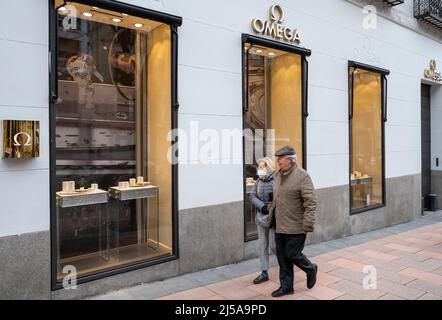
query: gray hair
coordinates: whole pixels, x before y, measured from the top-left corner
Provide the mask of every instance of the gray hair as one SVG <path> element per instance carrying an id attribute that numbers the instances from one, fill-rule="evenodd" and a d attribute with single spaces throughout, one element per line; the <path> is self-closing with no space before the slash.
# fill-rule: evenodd
<path id="1" fill-rule="evenodd" d="M 290 155 L 286 157 L 290 159 L 292 164 L 297 164 L 297 156 L 295 153 L 294 155 Z"/>

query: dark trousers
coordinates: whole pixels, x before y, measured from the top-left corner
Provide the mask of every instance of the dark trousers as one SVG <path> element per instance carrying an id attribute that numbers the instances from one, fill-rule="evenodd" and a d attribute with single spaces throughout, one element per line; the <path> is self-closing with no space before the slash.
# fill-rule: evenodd
<path id="1" fill-rule="evenodd" d="M 302 270 L 308 275 L 315 271 L 311 262 L 302 252 L 304 248 L 306 238 L 305 234 L 292 235 L 286 234 L 281 234 L 275 233 L 276 253 L 280 269 L 279 274 L 281 288 L 289 289 L 293 289 L 294 285 L 294 274 L 293 265 L 295 265 Z"/>

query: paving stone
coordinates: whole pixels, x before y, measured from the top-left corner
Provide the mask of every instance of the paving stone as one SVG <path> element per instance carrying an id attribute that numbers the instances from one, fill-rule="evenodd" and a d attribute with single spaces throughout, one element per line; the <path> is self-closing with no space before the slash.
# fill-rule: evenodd
<path id="1" fill-rule="evenodd" d="M 314 298 L 318 300 L 332 300 L 344 295 L 344 293 L 338 290 L 317 284 L 315 287 L 305 293 L 305 294 Z"/>
<path id="2" fill-rule="evenodd" d="M 353 260 L 351 261 L 358 262 L 362 261 L 367 257 L 365 256 L 351 251 L 346 249 L 343 249 L 335 251 L 332 254 L 338 257 L 344 258 L 348 260 Z"/>
<path id="3" fill-rule="evenodd" d="M 205 300 L 226 300 L 226 298 L 219 295 L 214 295 L 216 296 L 212 296 L 208 298 L 204 299 Z"/>
<path id="4" fill-rule="evenodd" d="M 418 252 L 417 251 L 417 255 L 429 258 L 434 258 L 440 260 L 442 260 L 442 254 L 434 251 L 431 251 L 431 247 L 427 250 L 422 250 Z"/>
<path id="5" fill-rule="evenodd" d="M 388 261 L 392 261 L 397 259 L 400 257 L 395 256 L 395 255 L 378 252 L 371 250 L 366 250 L 359 253 L 362 255 L 366 255 L 366 256 L 382 260 Z"/>
<path id="6" fill-rule="evenodd" d="M 122 290 L 113 292 L 107 294 L 94 297 L 90 298 L 90 300 L 132 300 L 137 299 L 126 290 Z"/>
<path id="7" fill-rule="evenodd" d="M 201 300 L 216 296 L 216 294 L 212 291 L 204 287 L 200 287 L 196 288 L 181 292 L 177 293 L 164 297 L 157 299 L 160 300 Z"/>
<path id="8" fill-rule="evenodd" d="M 359 298 L 346 294 L 343 295 L 335 299 L 336 300 L 360 300 Z"/>
<path id="9" fill-rule="evenodd" d="M 413 261 L 405 258 L 401 258 L 392 262 L 400 266 L 406 267 L 413 268 L 425 271 L 430 272 L 439 268 L 442 267 L 442 260 L 431 259 L 420 262 L 418 261 Z"/>
<path id="10" fill-rule="evenodd" d="M 393 255 L 399 258 L 404 258 L 413 261 L 421 262 L 427 260 L 431 258 L 419 254 L 420 250 L 418 253 L 411 253 L 398 250 L 394 250 L 390 252 L 387 254 Z"/>
<path id="11" fill-rule="evenodd" d="M 417 299 L 420 300 L 441 300 L 442 298 L 439 296 L 433 295 L 429 293 L 427 293 L 425 294 L 419 298 Z"/>
<path id="12" fill-rule="evenodd" d="M 413 281 L 417 279 L 417 277 L 409 275 L 402 274 L 397 272 L 393 272 L 382 269 L 378 268 L 380 269 L 377 269 L 377 274 L 378 278 L 383 279 L 384 279 L 395 282 L 399 284 L 404 285 Z"/>
<path id="13" fill-rule="evenodd" d="M 343 258 L 338 258 L 338 259 L 330 261 L 330 265 L 331 264 L 338 266 L 342 268 L 348 269 L 357 272 L 362 272 L 364 267 L 365 267 L 365 264 L 347 259 Z"/>
<path id="14" fill-rule="evenodd" d="M 276 283 L 271 281 L 270 281 L 257 285 L 250 285 L 246 287 L 246 288 L 251 290 L 257 292 L 257 294 L 267 297 L 267 299 L 271 299 L 271 300 L 275 299 L 271 296 L 271 293 L 279 288 L 279 284 Z"/>
<path id="15" fill-rule="evenodd" d="M 386 247 L 397 250 L 413 253 L 415 253 L 421 250 L 422 249 L 418 248 L 412 246 L 400 244 L 394 243 L 389 243 L 391 244 L 386 244 L 385 247 Z"/>
<path id="16" fill-rule="evenodd" d="M 379 298 L 377 299 L 380 300 L 404 300 L 406 299 L 390 294 L 385 294 L 387 295 L 382 296 Z"/>
<path id="17" fill-rule="evenodd" d="M 401 266 L 400 264 L 395 263 L 397 260 L 390 262 L 374 258 L 368 258 L 361 262 L 365 265 L 370 265 L 375 267 L 378 269 L 382 269 L 393 272 L 398 272 L 406 268 L 405 266 Z"/>
<path id="18" fill-rule="evenodd" d="M 154 299 L 175 293 L 178 292 L 172 288 L 167 288 L 163 287 L 157 283 L 153 283 L 151 284 L 147 284 L 129 288 L 127 290 L 135 299 L 140 300 L 149 300 Z"/>
<path id="19" fill-rule="evenodd" d="M 377 287 L 378 289 L 402 298 L 408 300 L 414 300 L 425 294 L 425 292 L 408 287 L 404 285 L 401 285 L 391 281 L 384 279 L 379 279 L 377 282 Z"/>
<path id="20" fill-rule="evenodd" d="M 341 268 L 328 272 L 328 274 L 329 274 L 338 278 L 339 278 L 351 281 L 357 284 L 362 284 L 362 281 L 365 275 L 362 273 L 362 269 L 360 272 L 354 272 L 356 271 Z"/>
<path id="21" fill-rule="evenodd" d="M 373 290 L 374 289 L 367 290 L 363 288 L 362 284 L 357 284 L 351 281 L 345 280 L 341 281 L 333 284 L 328 287 L 339 291 L 364 300 L 373 300 L 378 298 L 386 294 L 386 292 L 377 289 Z"/>
<path id="22" fill-rule="evenodd" d="M 418 279 L 406 285 L 408 286 L 408 287 L 416 289 L 423 292 L 426 292 L 439 297 L 442 301 L 442 285 L 438 284 L 432 283 Z"/>
<path id="23" fill-rule="evenodd" d="M 321 271 L 318 271 L 317 276 L 317 283 L 318 283 L 324 286 L 327 286 L 333 283 L 335 283 L 341 280 L 341 278 Z"/>
<path id="24" fill-rule="evenodd" d="M 234 280 L 229 280 L 219 283 L 212 284 L 206 287 L 213 292 L 224 297 L 230 300 L 244 300 L 250 298 L 255 297 L 259 295 L 256 291 L 252 290 L 246 288 L 236 284 Z"/>
<path id="25" fill-rule="evenodd" d="M 197 281 L 202 285 L 206 285 L 226 280 L 226 277 L 219 273 L 214 270 L 208 270 L 206 271 L 198 272 L 190 274 L 188 276 L 196 281 Z"/>
<path id="26" fill-rule="evenodd" d="M 430 283 L 434 283 L 439 285 L 442 286 L 442 276 L 437 274 L 432 273 L 423 271 L 418 269 L 410 268 L 406 268 L 399 273 L 402 274 L 415 277 L 422 280 L 426 281 Z"/>

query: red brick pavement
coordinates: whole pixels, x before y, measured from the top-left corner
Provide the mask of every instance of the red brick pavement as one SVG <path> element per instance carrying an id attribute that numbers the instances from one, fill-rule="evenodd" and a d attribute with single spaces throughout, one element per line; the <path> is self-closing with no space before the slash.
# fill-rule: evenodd
<path id="1" fill-rule="evenodd" d="M 354 246 L 341 249 L 311 258 L 319 267 L 317 286 L 311 290 L 306 289 L 306 276 L 301 270 L 295 268 L 295 294 L 279 298 L 289 300 L 324 300 L 375 299 L 386 300 L 405 299 L 409 300 L 424 299 L 431 299 L 442 300 L 442 222 Z M 259 285 L 253 285 L 252 280 L 257 276 L 257 272 L 244 276 L 177 293 L 159 299 L 188 300 L 248 300 L 273 299 L 270 293 L 278 288 L 278 268 L 270 268 L 269 273 L 271 280 Z M 363 280 L 366 276 L 363 272 L 364 266 L 374 266 L 376 271 L 376 288 L 364 289 Z"/>

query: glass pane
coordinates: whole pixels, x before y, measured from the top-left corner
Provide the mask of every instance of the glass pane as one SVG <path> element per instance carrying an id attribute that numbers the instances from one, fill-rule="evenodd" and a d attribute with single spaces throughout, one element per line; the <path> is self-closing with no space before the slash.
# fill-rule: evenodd
<path id="1" fill-rule="evenodd" d="M 171 127 L 171 41 L 170 26 L 157 22 L 68 1 L 64 8 L 58 10 L 58 81 L 60 102 L 56 106 L 56 168 L 58 256 L 58 280 L 62 281 L 64 266 L 74 266 L 79 277 L 131 264 L 172 255 L 172 167 L 167 157 L 170 145 L 166 137 Z"/>
<path id="2" fill-rule="evenodd" d="M 354 70 L 353 115 L 352 123 L 351 164 L 351 209 L 355 210 L 383 203 L 382 146 L 382 82 L 380 74 L 358 69 Z"/>
<path id="3" fill-rule="evenodd" d="M 301 56 L 283 51 L 249 44 L 245 44 L 246 65 L 244 71 L 246 88 L 248 103 L 248 110 L 245 115 L 246 143 L 245 147 L 246 151 L 245 160 L 246 179 L 245 220 L 247 238 L 257 234 L 255 219 L 256 210 L 250 202 L 248 196 L 253 186 L 256 175 L 257 161 L 265 155 L 275 160 L 274 154 L 276 150 L 286 145 L 291 145 L 296 149 L 298 156 L 298 166 L 302 167 L 302 95 Z"/>

